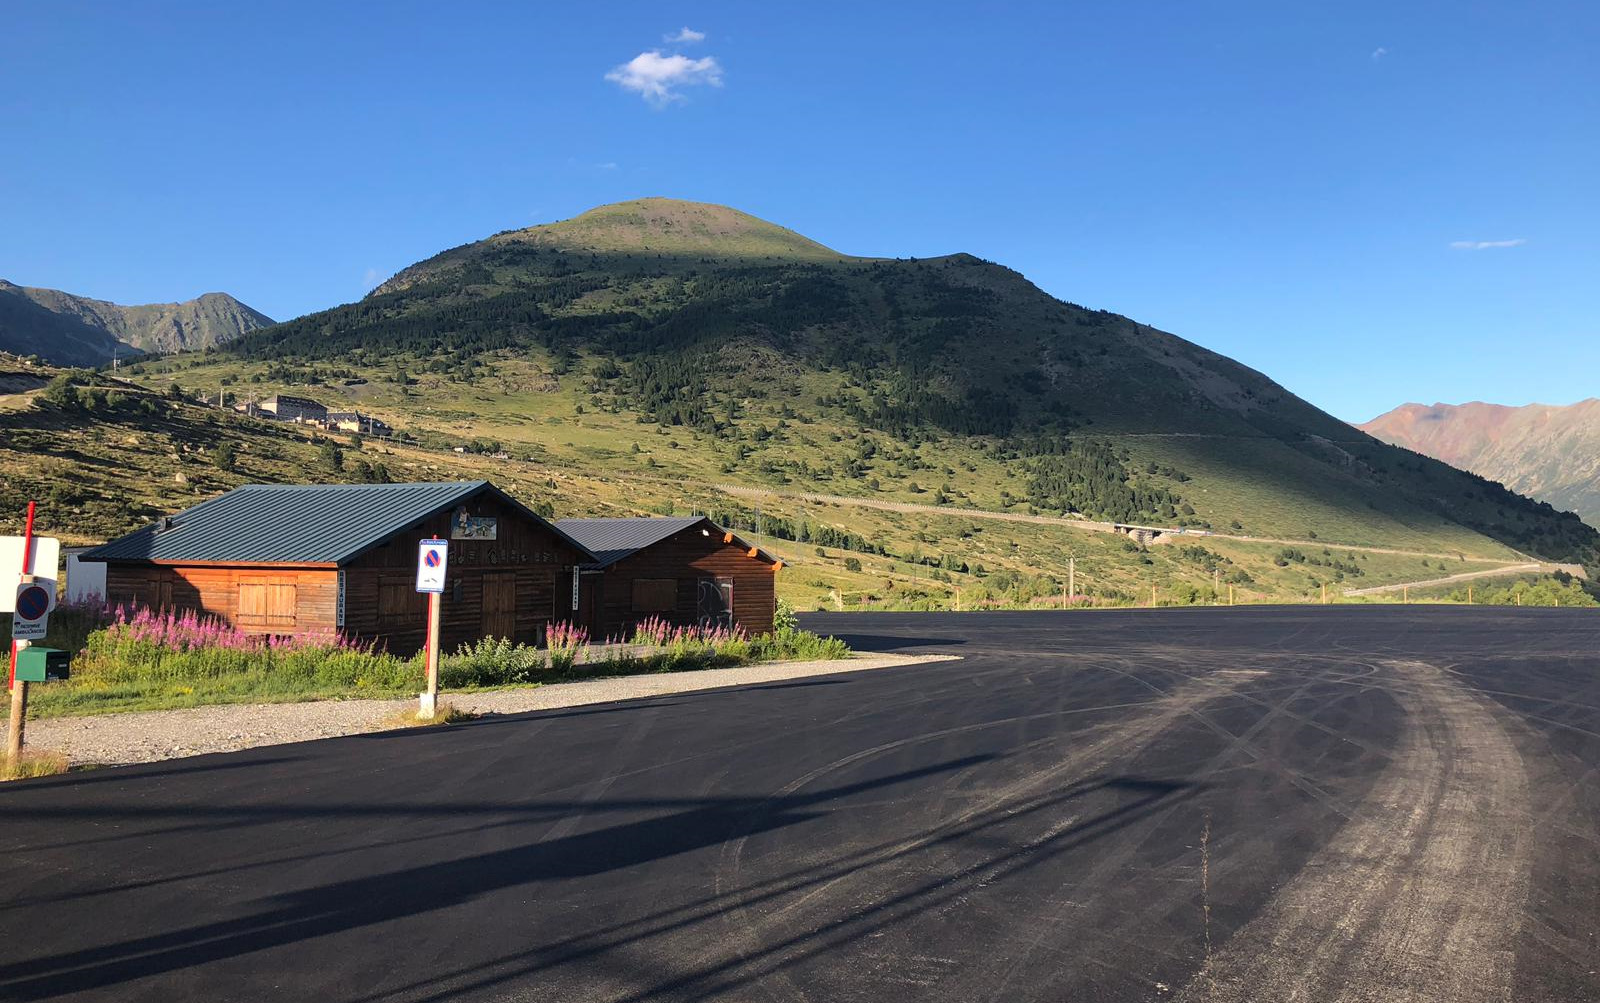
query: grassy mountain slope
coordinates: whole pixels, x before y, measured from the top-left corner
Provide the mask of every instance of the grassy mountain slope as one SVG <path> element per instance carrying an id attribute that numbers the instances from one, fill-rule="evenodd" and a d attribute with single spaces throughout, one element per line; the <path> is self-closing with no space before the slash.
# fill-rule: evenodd
<path id="1" fill-rule="evenodd" d="M 1533 405 L 1513 407 L 1476 402 L 1459 405 L 1407 404 L 1358 427 L 1382 440 L 1474 472 L 1564 510 L 1573 510 L 1592 525 L 1600 525 L 1600 399 L 1590 399 L 1567 406 Z"/>
<path id="2" fill-rule="evenodd" d="M 35 355 L 61 365 L 98 365 L 110 360 L 113 349 L 123 346 L 145 352 L 165 353 L 216 347 L 244 333 L 273 324 L 272 319 L 224 293 L 208 293 L 186 302 L 125 306 L 50 289 L 24 287 L 0 280 L 0 349 L 19 355 Z"/>
<path id="3" fill-rule="evenodd" d="M 18 533 L 26 500 L 41 502 L 38 530 L 73 543 L 97 542 L 244 483 L 491 478 L 533 507 L 557 516 L 708 512 L 758 539 L 788 563 L 779 580 L 780 594 L 807 608 L 878 606 L 948 608 L 994 602 L 1057 603 L 1067 580 L 1065 557 L 1075 555 L 1078 591 L 1111 602 L 1146 602 L 1154 585 L 1160 602 L 1204 602 L 1233 588 L 1241 601 L 1315 599 L 1323 582 L 1335 588 L 1417 580 L 1496 566 L 1469 553 L 1439 557 L 1195 538 L 1143 549 L 1122 537 L 1059 526 L 998 521 L 956 508 L 932 514 L 866 510 L 847 503 L 737 497 L 693 483 L 676 472 L 692 446 L 672 447 L 682 433 L 632 424 L 630 431 L 641 446 L 605 461 L 606 426 L 590 428 L 588 412 L 539 420 L 543 440 L 588 453 L 580 463 L 559 452 L 512 445 L 509 459 L 451 448 L 469 440 L 432 432 L 429 445 L 326 436 L 301 426 L 259 421 L 205 406 L 173 391 L 172 366 L 192 388 L 195 375 L 217 371 L 220 362 L 198 358 L 164 360 L 137 382 L 78 373 L 68 398 L 45 379 L 69 374 L 1 366 L 0 440 L 0 533 Z M 333 400 L 333 389 L 322 385 L 309 391 Z M 359 399 L 363 384 L 344 388 Z"/>
<path id="4" fill-rule="evenodd" d="M 680 440 L 672 467 L 684 477 L 777 480 L 840 493 L 937 494 L 954 504 L 1021 505 L 1130 521 L 1247 527 L 1254 533 L 1488 553 L 1496 544 L 1559 560 L 1585 560 L 1595 537 L 1579 523 L 1477 478 L 1381 443 L 1300 400 L 1258 372 L 1179 338 L 1119 316 L 1056 300 L 1004 267 L 961 254 L 921 261 L 849 258 L 730 209 L 648 198 L 592 211 L 569 222 L 507 233 L 449 251 L 404 271 L 362 301 L 255 332 L 232 344 L 216 377 L 260 380 L 262 389 L 326 378 L 363 379 L 372 408 L 403 426 L 468 431 L 602 465 L 627 464 L 640 419 L 674 431 Z M 585 415 L 581 447 L 532 424 L 576 415 Z"/>

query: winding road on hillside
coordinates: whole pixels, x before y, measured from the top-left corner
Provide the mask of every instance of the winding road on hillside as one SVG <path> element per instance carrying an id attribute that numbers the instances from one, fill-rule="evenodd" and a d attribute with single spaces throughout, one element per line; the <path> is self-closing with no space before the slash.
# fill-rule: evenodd
<path id="1" fill-rule="evenodd" d="M 1580 1001 L 1600 997 L 1600 616 L 1584 610 L 1340 606 L 965 614 L 816 615 L 808 625 L 838 631 L 863 650 L 960 654 L 956 661 L 689 693 L 76 774 L 0 787 L 6 854 L 0 861 L 0 998 L 140 1001 L 295 999 L 330 1001 L 515 1000 L 1226 1001 Z"/>
<path id="2" fill-rule="evenodd" d="M 728 495 L 747 498 L 774 497 L 793 501 L 850 506 L 905 513 L 924 513 L 945 516 L 1064 526 L 1089 531 L 1107 533 L 1117 532 L 1120 524 L 1068 517 L 1060 517 L 952 506 L 940 506 L 838 495 L 803 492 L 786 492 L 768 488 L 721 483 L 708 485 L 709 489 Z M 1162 536 L 1163 541 L 1185 538 L 1208 538 L 1253 543 L 1320 548 L 1336 548 L 1347 551 L 1456 560 L 1461 558 L 1512 565 L 1529 561 L 1525 555 L 1515 559 L 1493 558 L 1455 552 L 1445 553 L 1342 543 L 1334 541 L 1254 536 L 1195 529 L 1154 527 Z"/>

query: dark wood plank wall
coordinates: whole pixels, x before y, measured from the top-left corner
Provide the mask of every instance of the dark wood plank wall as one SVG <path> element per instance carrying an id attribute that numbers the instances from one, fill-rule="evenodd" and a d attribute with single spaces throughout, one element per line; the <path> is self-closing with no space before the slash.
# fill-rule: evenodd
<path id="1" fill-rule="evenodd" d="M 571 574 L 579 556 L 562 538 L 491 496 L 482 496 L 467 504 L 469 516 L 496 518 L 496 540 L 450 540 L 447 589 L 442 597 L 441 646 L 447 652 L 484 636 L 484 576 L 512 572 L 515 576 L 515 630 L 511 640 L 530 644 L 541 643 L 551 621 L 572 619 Z M 425 597 L 414 592 L 418 541 L 433 536 L 449 539 L 454 512 L 426 519 L 349 563 L 346 569 L 346 630 L 380 643 L 396 653 L 409 654 L 421 648 L 425 633 Z M 380 595 L 386 587 L 392 599 L 404 594 L 411 605 L 397 615 L 380 610 Z"/>
<path id="2" fill-rule="evenodd" d="M 484 636 L 484 575 L 514 573 L 514 641 L 539 644 L 552 620 L 572 620 L 572 572 L 579 559 L 577 552 L 554 533 L 491 496 L 482 496 L 466 504 L 470 516 L 496 518 L 496 540 L 450 540 L 447 589 L 442 598 L 441 646 L 446 652 Z M 157 608 L 192 609 L 265 634 L 338 629 L 338 572 L 331 568 L 163 566 L 107 563 L 107 591 L 110 602 Z M 422 647 L 426 628 L 426 599 L 414 590 L 418 540 L 434 536 L 450 539 L 453 511 L 422 521 L 354 560 L 343 570 L 345 599 L 344 632 L 376 643 L 398 654 L 409 655 Z M 293 584 L 297 589 L 294 627 L 239 624 L 239 585 L 244 583 Z"/>
<path id="3" fill-rule="evenodd" d="M 217 617 L 251 631 L 266 633 L 299 633 L 336 630 L 337 576 L 334 569 L 248 566 L 198 566 L 176 567 L 107 563 L 107 595 L 110 603 L 163 610 L 194 611 Z M 295 587 L 295 616 L 292 624 L 239 623 L 238 613 L 239 587 L 243 584 L 289 585 Z"/>
<path id="4" fill-rule="evenodd" d="M 700 579 L 724 577 L 733 579 L 733 621 L 751 635 L 770 632 L 775 614 L 775 564 L 759 557 L 749 557 L 748 549 L 735 543 L 724 543 L 720 530 L 705 537 L 699 527 L 690 527 L 603 570 L 595 587 L 596 607 L 584 616 L 594 639 L 628 638 L 637 622 L 647 619 L 653 614 L 633 610 L 634 582 L 639 579 L 673 579 L 678 582 L 676 608 L 660 615 L 674 624 L 689 625 L 697 622 L 697 592 Z"/>

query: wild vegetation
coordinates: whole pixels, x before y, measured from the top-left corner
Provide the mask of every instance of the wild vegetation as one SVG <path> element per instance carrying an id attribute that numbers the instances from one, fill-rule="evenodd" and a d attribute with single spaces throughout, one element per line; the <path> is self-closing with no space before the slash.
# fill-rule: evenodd
<path id="1" fill-rule="evenodd" d="M 190 613 L 161 613 L 88 604 L 56 611 L 48 644 L 75 651 L 70 679 L 33 687 L 29 715 L 37 717 L 229 703 L 414 695 L 426 677 L 422 655 L 404 659 L 332 633 L 270 637 L 241 631 L 219 620 Z M 838 659 L 850 654 L 844 642 L 803 631 L 790 623 L 755 638 L 739 630 L 676 628 L 657 622 L 644 624 L 627 645 L 591 645 L 582 629 L 558 623 L 543 648 L 490 638 L 443 655 L 440 661 L 440 686 L 445 691 L 536 684 L 613 675 L 718 668 L 764 661 Z"/>

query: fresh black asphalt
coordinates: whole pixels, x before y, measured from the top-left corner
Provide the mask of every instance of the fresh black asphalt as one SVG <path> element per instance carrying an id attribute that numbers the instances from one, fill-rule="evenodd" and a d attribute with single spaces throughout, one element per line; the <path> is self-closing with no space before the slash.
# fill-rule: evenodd
<path id="1" fill-rule="evenodd" d="M 1587 1000 L 1600 997 L 1600 611 L 1419 607 L 1312 607 L 1083 612 L 826 615 L 808 621 L 865 649 L 956 653 L 962 659 L 307 743 L 8 784 L 0 792 L 0 999 L 193 1000 L 1134 1000 L 1300 998 Z"/>

